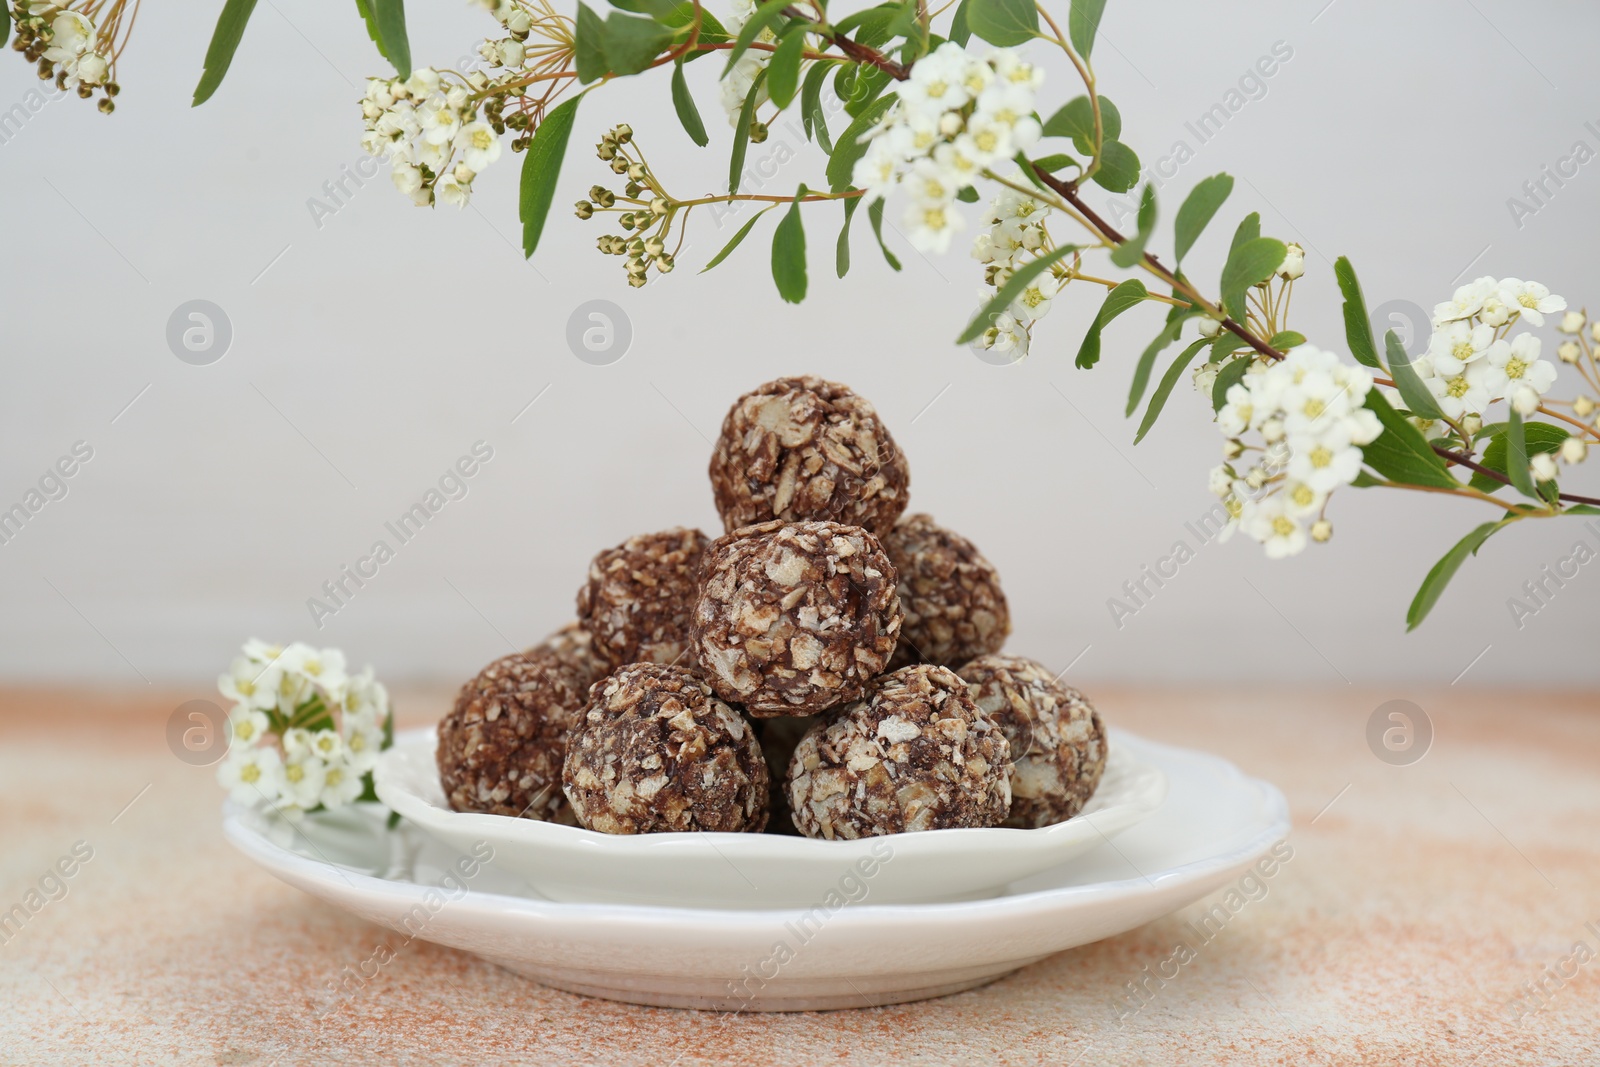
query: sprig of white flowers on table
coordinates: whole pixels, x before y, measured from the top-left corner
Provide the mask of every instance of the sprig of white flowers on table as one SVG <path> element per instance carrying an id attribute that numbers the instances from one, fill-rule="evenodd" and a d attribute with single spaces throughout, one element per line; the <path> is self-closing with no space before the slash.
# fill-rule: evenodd
<path id="1" fill-rule="evenodd" d="M 218 781 L 238 804 L 267 807 L 293 820 L 311 811 L 338 808 L 360 800 L 376 800 L 371 774 L 381 751 L 392 744 L 393 723 L 387 688 L 375 678 L 372 667 L 350 675 L 344 654 L 336 649 L 318 649 L 300 642 L 277 646 L 251 639 L 217 682 L 221 693 L 234 703 L 229 718 L 231 745 L 217 772 Z"/>
<path id="2" fill-rule="evenodd" d="M 1084 370 L 1101 362 L 1104 328 L 1136 307 L 1163 309 L 1159 331 L 1135 360 L 1126 415 L 1143 411 L 1134 442 L 1148 435 L 1183 376 L 1210 400 L 1224 439 L 1224 462 L 1208 474 L 1230 530 L 1242 529 L 1276 559 L 1332 537 L 1329 500 L 1340 488 L 1394 488 L 1470 499 L 1495 510 L 1433 566 L 1406 613 L 1410 627 L 1426 616 L 1459 566 L 1497 532 L 1525 519 L 1600 514 L 1600 499 L 1562 490 L 1558 482 L 1600 438 L 1593 416 L 1600 389 L 1596 328 L 1539 282 L 1481 277 L 1438 306 L 1428 350 L 1412 359 L 1394 334 L 1375 338 L 1356 272 L 1344 257 L 1334 264 L 1346 328 L 1343 346 L 1313 345 L 1288 324 L 1292 293 L 1306 266 L 1302 248 L 1263 234 L 1257 213 L 1238 222 L 1213 286 L 1202 284 L 1194 247 L 1234 190 L 1228 173 L 1196 182 L 1171 218 L 1171 251 L 1156 252 L 1161 207 L 1094 68 L 1094 49 L 1107 0 L 966 0 L 936 8 L 920 0 L 890 0 L 835 18 L 822 0 L 732 0 L 725 25 L 699 0 L 612 0 L 604 15 L 580 0 L 569 17 L 544 0 L 472 0 L 500 25 L 477 49 L 487 67 L 469 73 L 413 66 L 401 0 L 357 0 L 356 8 L 395 75 L 371 79 L 362 99 L 365 148 L 390 162 L 396 187 L 417 205 L 465 205 L 505 139 L 522 156 L 518 210 L 525 256 L 538 250 L 582 101 L 642 77 L 671 100 L 685 135 L 702 148 L 711 140 L 684 68 L 706 57 L 719 66 L 719 108 L 731 125 L 726 191 L 682 198 L 648 160 L 631 123 L 612 122 L 594 150 L 622 185 L 594 184 L 573 209 L 579 220 L 614 219 L 620 230 L 600 234 L 597 250 L 622 258 L 627 285 L 641 287 L 672 271 L 700 208 L 756 207 L 701 272 L 725 262 L 765 219 L 772 225 L 769 269 L 781 298 L 798 304 L 811 286 L 806 223 L 820 203 L 844 208 L 833 264 L 840 279 L 851 269 L 851 224 L 862 206 L 888 266 L 901 266 L 884 241 L 885 207 L 894 202 L 903 237 L 924 254 L 947 252 L 968 225 L 966 204 L 986 203 L 970 252 L 981 266 L 980 308 L 957 338 L 1011 362 L 1029 356 L 1040 321 L 1054 307 L 1087 291 L 1099 305 L 1073 361 Z M 53 46 L 80 82 L 98 77 L 99 40 L 125 0 L 74 0 L 62 7 L 14 0 L 30 56 Z M 789 109 L 827 164 L 790 193 L 744 191 L 747 150 Z M 200 104 L 218 89 L 255 4 L 228 2 L 222 10 L 194 99 Z M 1024 47 L 1057 49 L 1075 71 L 1082 92 L 1046 107 L 1043 73 Z M 1138 198 L 1131 225 L 1105 220 L 1085 198 L 1088 184 Z M 1582 377 L 1581 392 L 1569 401 L 1552 396 L 1562 364 Z M 1550 360 L 1537 333 L 1549 315 L 1563 337 Z"/>

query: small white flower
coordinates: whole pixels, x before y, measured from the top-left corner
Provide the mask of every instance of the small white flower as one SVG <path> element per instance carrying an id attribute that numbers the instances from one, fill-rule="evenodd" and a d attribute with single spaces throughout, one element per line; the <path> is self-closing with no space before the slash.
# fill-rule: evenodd
<path id="1" fill-rule="evenodd" d="M 460 114 L 448 105 L 441 97 L 436 96 L 428 99 L 421 109 L 419 117 L 421 125 L 423 139 L 428 143 L 438 145 L 446 145 L 452 142 L 461 128 Z"/>
<path id="2" fill-rule="evenodd" d="M 467 205 L 470 199 L 471 190 L 469 186 L 462 183 L 452 174 L 446 174 L 434 183 L 434 194 L 439 202 L 463 208 Z"/>
<path id="3" fill-rule="evenodd" d="M 1532 475 L 1537 481 L 1544 482 L 1552 481 L 1556 479 L 1558 472 L 1555 457 L 1548 453 L 1539 453 L 1530 457 L 1529 462 Z"/>
<path id="4" fill-rule="evenodd" d="M 1564 298 L 1552 295 L 1547 287 L 1537 282 L 1510 278 L 1500 281 L 1498 297 L 1514 311 L 1520 312 L 1522 317 L 1535 325 L 1544 325 L 1544 315 L 1564 310 L 1568 306 Z"/>
<path id="5" fill-rule="evenodd" d="M 1251 390 L 1243 384 L 1234 384 L 1229 387 L 1225 395 L 1225 402 L 1222 408 L 1217 412 L 1216 421 L 1223 433 L 1230 437 L 1238 437 L 1251 428 L 1255 414 L 1253 398 Z"/>
<path id="6" fill-rule="evenodd" d="M 1518 334 L 1508 346 L 1490 351 L 1480 374 L 1481 384 L 1491 395 L 1500 396 L 1520 385 L 1529 385 L 1540 395 L 1547 393 L 1557 377 L 1556 365 L 1540 358 L 1542 347 L 1541 338 L 1531 334 Z"/>
<path id="7" fill-rule="evenodd" d="M 1285 512 L 1293 516 L 1303 516 L 1319 512 L 1327 500 L 1327 494 L 1319 491 L 1306 483 L 1293 481 L 1286 484 L 1280 494 L 1283 498 Z"/>
<path id="8" fill-rule="evenodd" d="M 1342 485 L 1352 483 L 1361 470 L 1362 451 L 1351 443 L 1346 428 L 1340 423 L 1326 433 L 1313 436 L 1289 438 L 1291 453 L 1288 465 L 1288 472 L 1292 478 L 1305 483 L 1318 492 L 1327 493 Z"/>
<path id="9" fill-rule="evenodd" d="M 993 325 L 979 338 L 983 347 L 1013 357 L 1013 362 L 1026 356 L 1029 348 L 1029 334 L 1024 326 L 1008 313 L 1001 313 L 993 318 Z"/>
<path id="10" fill-rule="evenodd" d="M 1519 414 L 1525 418 L 1531 416 L 1537 412 L 1541 402 L 1538 392 L 1528 385 L 1522 384 L 1513 388 L 1509 397 L 1511 405 Z"/>
<path id="11" fill-rule="evenodd" d="M 475 172 L 481 172 L 500 157 L 502 146 L 492 127 L 486 122 L 480 120 L 469 123 L 462 128 L 457 140 L 457 146 L 463 153 L 463 161 Z"/>
<path id="12" fill-rule="evenodd" d="M 282 670 L 273 662 L 264 663 L 247 655 L 233 659 L 228 673 L 218 676 L 218 687 L 222 695 L 235 702 L 254 709 L 267 709 L 276 705 L 276 691 Z"/>
<path id="13" fill-rule="evenodd" d="M 871 143 L 867 150 L 854 166 L 852 174 L 852 184 L 866 191 L 863 200 L 869 204 L 888 195 L 893 188 L 897 173 L 897 159 L 892 149 L 886 141 L 880 140 Z"/>
<path id="14" fill-rule="evenodd" d="M 1490 392 L 1483 382 L 1484 372 L 1491 369 L 1486 360 L 1474 364 L 1462 373 L 1449 378 L 1435 376 L 1423 379 L 1424 385 L 1433 393 L 1436 403 L 1447 418 L 1456 419 L 1467 413 L 1481 414 L 1491 401 Z"/>
<path id="15" fill-rule="evenodd" d="M 948 250 L 955 233 L 964 227 L 964 221 L 950 203 L 914 203 L 909 205 L 903 220 L 908 230 L 907 237 L 911 244 L 921 252 L 942 254 Z"/>
<path id="16" fill-rule="evenodd" d="M 380 720 L 372 716 L 358 713 L 347 713 L 342 724 L 347 761 L 359 772 L 370 770 L 376 763 L 381 752 L 384 734 Z"/>
<path id="17" fill-rule="evenodd" d="M 284 763 L 279 788 L 279 797 L 282 805 L 308 809 L 317 805 L 326 779 L 327 765 L 313 753 L 290 754 Z"/>
<path id="18" fill-rule="evenodd" d="M 309 750 L 326 763 L 343 757 L 345 749 L 344 741 L 339 733 L 333 730 L 324 728 L 319 730 L 312 734 L 309 740 Z"/>
<path id="19" fill-rule="evenodd" d="M 233 747 L 218 768 L 217 779 L 235 802 L 248 805 L 275 800 L 281 788 L 283 769 L 282 759 L 276 749 L 269 747 L 241 747 Z"/>
<path id="20" fill-rule="evenodd" d="M 1457 288 L 1451 300 L 1436 305 L 1433 314 L 1433 325 L 1437 327 L 1447 322 L 1471 318 L 1481 310 L 1486 300 L 1497 292 L 1500 283 L 1492 277 L 1485 276 Z"/>
<path id="21" fill-rule="evenodd" d="M 344 760 L 338 760 L 327 764 L 324 774 L 322 788 L 318 798 L 320 803 L 329 808 L 341 807 L 354 802 L 362 793 L 364 786 L 362 779 L 363 773 Z"/>
<path id="22" fill-rule="evenodd" d="M 269 720 L 262 711 L 241 704 L 234 707 L 228 716 L 232 737 L 232 745 L 244 748 L 256 746 L 267 734 L 269 727 Z"/>
<path id="23" fill-rule="evenodd" d="M 79 78 L 85 85 L 99 85 L 105 82 L 109 71 L 109 66 L 105 57 L 97 53 L 91 52 L 85 54 L 79 59 L 76 70 Z"/>
<path id="24" fill-rule="evenodd" d="M 1048 271 L 1036 277 L 1019 295 L 1013 309 L 1013 314 L 1021 321 L 1031 323 L 1043 317 L 1049 310 L 1053 297 L 1059 292 L 1060 286 L 1059 280 Z"/>
<path id="25" fill-rule="evenodd" d="M 1457 320 L 1437 329 L 1430 339 L 1428 353 L 1434 373 L 1448 378 L 1461 373 L 1465 366 L 1487 355 L 1491 347 L 1505 342 L 1495 340 L 1495 331 L 1490 327 Z"/>
<path id="26" fill-rule="evenodd" d="M 1208 488 L 1210 492 L 1220 498 L 1227 498 L 1232 492 L 1235 479 L 1234 473 L 1228 465 L 1224 464 L 1211 468 L 1208 478 Z"/>
<path id="27" fill-rule="evenodd" d="M 1278 276 L 1287 280 L 1295 280 L 1304 275 L 1304 249 L 1297 243 L 1291 242 L 1286 245 L 1286 256 L 1278 271 Z"/>
<path id="28" fill-rule="evenodd" d="M 1262 544 L 1268 558 L 1276 559 L 1297 554 L 1305 548 L 1307 541 L 1305 530 L 1289 512 L 1280 493 L 1252 505 L 1243 524 L 1246 533 Z"/>

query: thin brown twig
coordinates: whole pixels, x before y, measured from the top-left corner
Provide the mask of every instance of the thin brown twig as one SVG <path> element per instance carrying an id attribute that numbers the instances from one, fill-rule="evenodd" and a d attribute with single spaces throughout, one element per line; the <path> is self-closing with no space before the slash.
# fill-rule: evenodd
<path id="1" fill-rule="evenodd" d="M 1432 445 L 1432 450 L 1440 456 L 1503 484 L 1512 484 L 1509 477 L 1477 462 L 1470 457 L 1439 445 Z M 1600 499 L 1573 494 L 1558 493 L 1557 498 L 1564 501 L 1600 507 Z"/>

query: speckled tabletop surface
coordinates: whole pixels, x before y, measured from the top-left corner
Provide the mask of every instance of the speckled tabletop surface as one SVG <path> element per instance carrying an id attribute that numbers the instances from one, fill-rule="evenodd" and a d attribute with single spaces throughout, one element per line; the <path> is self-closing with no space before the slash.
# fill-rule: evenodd
<path id="1" fill-rule="evenodd" d="M 975 991 L 923 1003 L 855 1011 L 730 1017 L 611 1003 L 545 989 L 457 951 L 417 942 L 342 1011 L 319 1021 L 310 1009 L 312 989 L 391 935 L 300 893 L 254 867 L 222 841 L 213 772 L 180 763 L 164 740 L 168 714 L 191 693 L 0 692 L 0 911 L 40 894 L 42 905 L 15 934 L 0 927 L 0 1063 L 633 1063 L 934 1064 L 1600 1064 L 1600 701 L 1591 696 L 1345 690 L 1314 692 L 1098 692 L 1108 720 L 1156 739 L 1211 749 L 1281 786 L 1294 812 L 1293 862 L 1176 978 L 1138 1000 L 1128 987 L 1170 955 L 1182 926 L 1211 900 L 1127 934 L 1058 955 Z M 1367 739 L 1368 720 L 1381 703 L 1410 699 L 1432 720 L 1433 741 L 1425 757 L 1400 766 L 1377 758 Z M 403 724 L 436 718 L 448 694 L 416 692 L 398 699 Z M 71 878 L 50 878 L 63 858 Z"/>

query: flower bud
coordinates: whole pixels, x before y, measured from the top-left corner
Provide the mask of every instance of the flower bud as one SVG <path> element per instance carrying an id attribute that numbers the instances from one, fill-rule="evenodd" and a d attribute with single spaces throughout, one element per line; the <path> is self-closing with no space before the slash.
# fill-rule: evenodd
<path id="1" fill-rule="evenodd" d="M 642 287 L 646 284 L 647 280 L 646 276 L 642 274 L 630 274 L 628 277 L 628 284 L 632 287 Z"/>
<path id="2" fill-rule="evenodd" d="M 1510 402 L 1517 412 L 1524 417 L 1530 416 L 1536 412 L 1540 404 L 1540 394 L 1529 385 L 1519 385 L 1513 392 L 1510 398 Z"/>
<path id="3" fill-rule="evenodd" d="M 767 125 L 757 120 L 753 120 L 750 125 L 750 134 L 749 139 L 751 143 L 759 144 L 764 142 L 768 137 L 769 131 Z"/>
<path id="4" fill-rule="evenodd" d="M 1553 481 L 1557 476 L 1558 471 L 1554 457 L 1548 453 L 1540 453 L 1530 457 L 1530 469 L 1535 479 L 1542 482 Z"/>
<path id="5" fill-rule="evenodd" d="M 594 211 L 594 205 L 586 200 L 579 200 L 575 206 L 575 214 L 580 219 L 586 220 L 592 218 Z"/>
<path id="6" fill-rule="evenodd" d="M 1243 444 L 1237 439 L 1230 438 L 1225 441 L 1223 448 L 1223 455 L 1226 460 L 1230 461 L 1238 458 L 1243 453 Z"/>
<path id="7" fill-rule="evenodd" d="M 1221 324 L 1220 320 L 1204 317 L 1199 320 L 1198 327 L 1198 332 L 1201 337 L 1212 338 L 1216 337 L 1219 333 L 1221 329 Z"/>
<path id="8" fill-rule="evenodd" d="M 1595 343 L 1600 344 L 1600 322 L 1595 322 L 1591 327 L 1591 338 Z"/>
<path id="9" fill-rule="evenodd" d="M 1563 362 L 1570 364 L 1576 364 L 1581 356 L 1581 349 L 1577 342 L 1569 340 L 1558 346 L 1557 353 L 1559 359 Z"/>
<path id="10" fill-rule="evenodd" d="M 1332 536 L 1332 525 L 1327 519 L 1320 519 L 1312 524 L 1310 531 L 1311 538 L 1318 543 L 1326 543 Z"/>
<path id="11" fill-rule="evenodd" d="M 626 172 L 629 179 L 638 182 L 644 180 L 646 172 L 643 163 L 634 163 L 626 167 Z"/>
<path id="12" fill-rule="evenodd" d="M 1579 394 L 1573 402 L 1573 408 L 1574 414 L 1581 418 L 1587 418 L 1596 408 L 1596 404 L 1592 399 L 1585 395 Z"/>
<path id="13" fill-rule="evenodd" d="M 1460 421 L 1461 428 L 1469 435 L 1475 435 L 1481 431 L 1483 424 L 1481 416 L 1475 414 L 1467 413 Z"/>
<path id="14" fill-rule="evenodd" d="M 527 11 L 521 8 L 513 8 L 505 20 L 504 24 L 511 33 L 521 36 L 527 35 L 531 29 L 531 17 Z"/>
<path id="15" fill-rule="evenodd" d="M 656 257 L 656 266 L 661 273 L 670 273 L 675 264 L 674 257 L 670 254 L 664 252 Z"/>
<path id="16" fill-rule="evenodd" d="M 1585 317 L 1581 311 L 1568 310 L 1562 317 L 1557 327 L 1561 333 L 1575 335 L 1581 332 L 1585 323 Z"/>
<path id="17" fill-rule="evenodd" d="M 521 66 L 525 55 L 524 45 L 518 40 L 512 39 L 500 42 L 498 49 L 499 62 L 503 66 L 513 68 Z"/>
<path id="18" fill-rule="evenodd" d="M 649 238 L 644 243 L 644 250 L 646 254 L 653 258 L 659 256 L 664 252 L 665 244 L 660 238 Z"/>
<path id="19" fill-rule="evenodd" d="M 1561 459 L 1569 464 L 1576 464 L 1582 462 L 1586 456 L 1588 447 L 1584 440 L 1575 436 L 1565 438 L 1561 446 Z"/>
<path id="20" fill-rule="evenodd" d="M 1271 418 L 1264 421 L 1260 428 L 1261 435 L 1266 442 L 1273 443 L 1282 440 L 1285 434 L 1285 429 L 1282 420 L 1275 418 Z"/>
<path id="21" fill-rule="evenodd" d="M 1246 473 L 1244 480 L 1247 486 L 1254 490 L 1260 489 L 1265 483 L 1268 475 L 1264 468 L 1258 465 L 1249 469 Z"/>
<path id="22" fill-rule="evenodd" d="M 1304 250 L 1299 244 L 1291 242 L 1286 245 L 1287 252 L 1285 258 L 1278 271 L 1278 276 L 1287 280 L 1295 280 L 1304 274 Z"/>
<path id="23" fill-rule="evenodd" d="M 622 214 L 619 218 L 619 223 L 624 230 L 634 230 L 636 222 L 636 217 L 634 213 L 631 212 Z"/>
<path id="24" fill-rule="evenodd" d="M 656 217 L 663 217 L 668 213 L 669 207 L 668 203 L 665 198 L 657 197 L 651 201 L 649 207 L 652 214 Z"/>
<path id="25" fill-rule="evenodd" d="M 610 167 L 613 172 L 619 174 L 630 173 L 630 165 L 626 157 L 619 155 L 615 155 L 610 160 Z"/>

